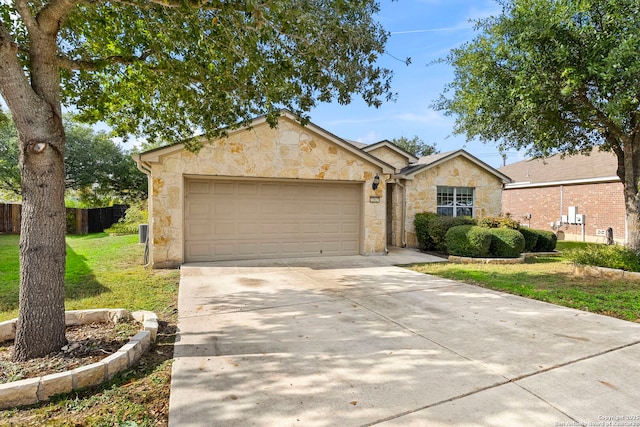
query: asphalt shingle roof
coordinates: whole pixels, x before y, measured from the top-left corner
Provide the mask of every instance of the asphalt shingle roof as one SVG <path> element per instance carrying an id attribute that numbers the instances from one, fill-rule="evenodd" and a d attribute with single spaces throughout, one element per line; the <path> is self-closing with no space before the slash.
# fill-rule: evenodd
<path id="1" fill-rule="evenodd" d="M 558 182 L 582 180 L 598 180 L 616 176 L 617 158 L 612 152 L 604 152 L 594 149 L 590 155 L 581 155 L 567 156 L 563 158 L 559 155 L 541 159 L 530 159 L 507 165 L 498 169 L 502 173 L 512 178 L 515 183 L 535 183 Z"/>

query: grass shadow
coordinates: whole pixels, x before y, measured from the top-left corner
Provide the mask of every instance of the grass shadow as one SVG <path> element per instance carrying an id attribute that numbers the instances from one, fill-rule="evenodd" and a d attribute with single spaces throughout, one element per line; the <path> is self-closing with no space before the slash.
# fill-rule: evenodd
<path id="1" fill-rule="evenodd" d="M 106 292 L 110 292 L 110 289 L 101 284 L 86 261 L 86 257 L 77 253 L 67 244 L 66 249 L 67 253 L 66 260 L 65 285 L 65 295 L 66 299 L 79 299 L 96 296 Z"/>
<path id="2" fill-rule="evenodd" d="M 4 236 L 0 250 L 0 312 L 6 312 L 16 310 L 19 304 L 20 264 L 19 259 L 18 236 Z M 77 253 L 67 244 L 66 248 L 67 254 L 65 280 L 65 293 L 66 299 L 80 299 L 95 296 L 107 292 L 111 292 L 109 288 L 102 285 L 93 272 L 85 257 Z"/>

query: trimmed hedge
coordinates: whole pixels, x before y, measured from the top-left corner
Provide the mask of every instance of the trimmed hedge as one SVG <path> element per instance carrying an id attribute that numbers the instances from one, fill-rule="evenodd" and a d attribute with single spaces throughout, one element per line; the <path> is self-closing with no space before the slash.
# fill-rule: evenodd
<path id="1" fill-rule="evenodd" d="M 452 227 L 446 232 L 445 239 L 446 244 L 449 254 L 458 256 L 475 257 L 486 257 L 489 253 L 490 248 L 492 241 L 492 235 L 489 229 L 472 225 L 462 225 Z"/>
<path id="2" fill-rule="evenodd" d="M 556 247 L 557 241 L 557 237 L 554 232 L 550 231 L 542 230 L 533 230 L 538 233 L 538 238 L 535 246 L 533 250 L 535 252 L 543 252 L 554 251 Z"/>
<path id="3" fill-rule="evenodd" d="M 418 245 L 421 250 L 430 250 L 435 249 L 435 245 L 429 234 L 429 224 L 432 219 L 438 216 L 436 213 L 428 212 L 423 212 L 415 215 L 414 223 Z"/>
<path id="4" fill-rule="evenodd" d="M 478 226 L 489 228 L 499 228 L 504 227 L 516 230 L 518 230 L 520 226 L 519 222 L 509 217 L 499 216 L 501 217 L 485 217 L 478 220 Z"/>
<path id="5" fill-rule="evenodd" d="M 525 244 L 524 251 L 527 252 L 532 252 L 534 249 L 538 240 L 539 233 L 535 230 L 523 227 L 519 229 L 520 233 L 522 234 L 525 240 Z"/>
<path id="6" fill-rule="evenodd" d="M 520 231 L 504 227 L 502 228 L 493 228 L 487 229 L 492 236 L 490 248 L 490 255 L 501 258 L 516 258 L 521 254 L 525 246 L 525 239 Z"/>
<path id="7" fill-rule="evenodd" d="M 453 227 L 463 225 L 476 225 L 476 220 L 470 217 L 455 217 L 438 215 L 428 221 L 428 232 L 430 237 L 433 242 L 435 249 L 442 251 L 447 251 L 447 247 L 445 237 L 448 230 Z"/>

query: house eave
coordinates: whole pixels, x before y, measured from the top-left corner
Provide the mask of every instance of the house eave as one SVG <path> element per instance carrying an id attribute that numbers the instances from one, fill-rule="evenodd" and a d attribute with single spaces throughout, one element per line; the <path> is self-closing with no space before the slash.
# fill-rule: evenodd
<path id="1" fill-rule="evenodd" d="M 387 140 L 383 140 L 366 146 L 360 149 L 365 152 L 369 152 L 382 147 L 386 147 L 398 154 L 406 158 L 408 163 L 414 163 L 419 160 L 417 157 L 397 146 L 391 142 Z"/>
<path id="2" fill-rule="evenodd" d="M 546 187 L 551 187 L 565 185 L 576 185 L 593 184 L 613 182 L 620 182 L 620 178 L 616 176 L 609 176 L 605 177 L 589 178 L 571 180 L 564 180 L 544 182 L 514 182 L 505 184 L 504 190 L 513 189 L 533 188 Z"/>
<path id="3" fill-rule="evenodd" d="M 511 178 L 466 152 L 465 150 L 461 149 L 452 152 L 448 155 L 441 158 L 433 162 L 416 167 L 408 173 L 396 175 L 398 178 L 411 180 L 419 173 L 423 172 L 439 165 L 459 156 L 463 157 L 477 166 L 500 179 L 505 185 L 514 181 Z"/>

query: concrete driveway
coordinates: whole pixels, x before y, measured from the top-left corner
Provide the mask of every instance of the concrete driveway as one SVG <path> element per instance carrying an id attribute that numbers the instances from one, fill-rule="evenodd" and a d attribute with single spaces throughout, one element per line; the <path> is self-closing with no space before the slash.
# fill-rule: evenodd
<path id="1" fill-rule="evenodd" d="M 385 257 L 351 257 L 227 262 L 183 265 L 179 299 L 179 335 L 175 347 L 170 404 L 169 426 L 506 426 L 617 425 L 640 426 L 640 325 L 500 293 L 406 270 L 391 264 L 437 261 L 434 257 L 407 250 L 398 250 Z"/>

